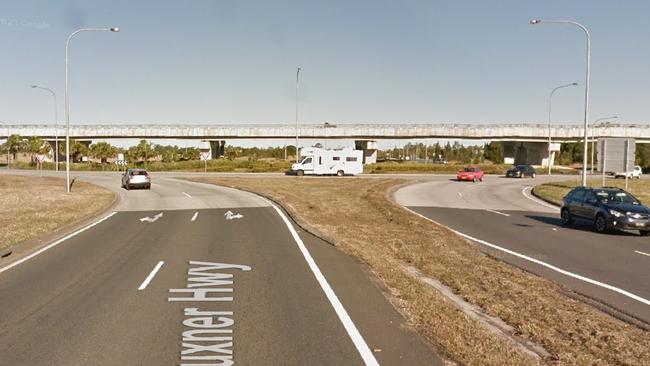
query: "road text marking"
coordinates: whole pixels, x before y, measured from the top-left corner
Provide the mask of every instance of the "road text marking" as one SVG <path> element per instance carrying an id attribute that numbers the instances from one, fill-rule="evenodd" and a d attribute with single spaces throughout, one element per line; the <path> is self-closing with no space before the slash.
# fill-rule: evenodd
<path id="1" fill-rule="evenodd" d="M 512 255 L 517 257 L 534 263 L 570 277 L 589 283 L 593 285 L 607 289 L 650 306 L 650 300 L 646 299 L 622 289 L 573 273 L 547 263 L 519 253 L 496 245 L 480 239 L 467 235 L 435 221 L 404 206 L 404 208 L 425 219 L 447 228 L 458 235 L 464 238 L 484 245 L 489 247 Z"/>
<path id="2" fill-rule="evenodd" d="M 232 311 L 203 310 L 196 307 L 186 307 L 184 311 L 183 325 L 191 329 L 182 332 L 182 348 L 180 356 L 182 361 L 194 361 L 191 363 L 181 363 L 181 365 L 234 365 L 233 346 L 234 341 L 233 330 L 235 322 Z M 213 302 L 220 303 L 233 301 L 233 274 L 222 271 L 236 269 L 246 272 L 251 271 L 251 267 L 244 265 L 194 261 L 189 261 L 189 268 L 186 288 L 176 289 L 169 289 L 170 293 L 181 293 L 187 295 L 183 297 L 168 297 L 168 302 Z M 210 292 L 215 294 L 210 296 Z M 200 363 L 201 361 L 210 363 Z"/>
<path id="3" fill-rule="evenodd" d="M 344 327 L 354 344 L 363 360 L 366 365 L 379 366 L 379 364 L 345 309 L 310 254 L 296 231 L 288 219 L 280 209 L 276 205 L 269 202 L 283 220 L 293 237 L 314 275 L 334 309 Z"/>
<path id="4" fill-rule="evenodd" d="M 160 269 L 164 263 L 163 261 L 159 261 L 158 263 L 144 281 L 138 288 L 138 290 L 142 290 L 145 289 L 156 274 Z"/>
<path id="5" fill-rule="evenodd" d="M 183 194 L 189 198 L 191 198 L 193 197 L 189 194 L 185 192 L 182 192 Z"/>
<path id="6" fill-rule="evenodd" d="M 82 228 L 64 237 L 50 244 L 35 252 L 0 269 L 0 273 L 1 273 L 30 259 L 43 252 L 80 233 L 87 230 L 104 221 L 108 219 L 118 212 L 113 212 L 97 221 Z"/>
<path id="7" fill-rule="evenodd" d="M 198 215 L 198 212 L 195 212 L 191 219 L 192 222 L 195 221 Z"/>
<path id="8" fill-rule="evenodd" d="M 646 256 L 650 257 L 650 254 L 640 251 L 635 250 L 635 254 L 636 253 Z"/>

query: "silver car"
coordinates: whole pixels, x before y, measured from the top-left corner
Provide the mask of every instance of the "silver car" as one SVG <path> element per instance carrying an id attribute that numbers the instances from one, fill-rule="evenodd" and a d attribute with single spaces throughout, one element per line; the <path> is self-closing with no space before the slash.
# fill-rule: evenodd
<path id="1" fill-rule="evenodd" d="M 151 189 L 151 180 L 147 171 L 143 169 L 129 169 L 122 175 L 122 187 L 128 190 L 132 188 L 142 188 Z"/>

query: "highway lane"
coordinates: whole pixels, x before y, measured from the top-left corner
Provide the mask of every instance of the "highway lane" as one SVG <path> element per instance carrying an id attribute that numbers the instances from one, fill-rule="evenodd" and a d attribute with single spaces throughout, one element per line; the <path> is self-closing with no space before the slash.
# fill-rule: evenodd
<path id="1" fill-rule="evenodd" d="M 605 235 L 596 233 L 587 225 L 578 225 L 574 227 L 562 227 L 558 209 L 529 197 L 529 187 L 545 181 L 567 179 L 562 177 L 538 177 L 534 179 L 513 179 L 491 176 L 479 184 L 456 182 L 448 178 L 442 178 L 405 187 L 394 194 L 396 201 L 425 216 L 469 236 L 515 252 L 630 293 L 646 300 L 650 298 L 650 257 L 639 253 L 650 253 L 650 240 L 635 233 L 614 233 Z M 623 294 L 566 275 L 538 264 L 489 247 L 479 243 L 479 248 L 495 257 L 565 285 L 574 291 L 598 302 L 609 310 L 650 324 L 650 306 Z"/>
<path id="2" fill-rule="evenodd" d="M 239 365 L 360 365 L 365 363 L 357 345 L 313 273 L 289 230 L 274 208 L 257 196 L 226 188 L 187 182 L 169 177 L 155 177 L 152 190 L 119 191 L 119 176 L 114 174 L 79 174 L 79 178 L 118 190 L 121 198 L 114 214 L 97 225 L 26 261 L 6 270 L 7 260 L 0 261 L 0 365 L 87 365 L 146 365 L 181 364 L 181 357 L 195 357 L 184 362 L 199 364 L 228 364 L 229 356 Z M 368 273 L 353 260 L 331 246 L 304 232 L 297 232 L 371 354 L 382 365 L 422 365 L 441 364 L 434 350 L 409 329 Z M 196 301 L 203 294 L 210 299 L 232 297 L 232 301 Z M 201 333 L 201 327 L 216 326 L 219 333 Z M 225 217 L 228 210 L 243 217 L 230 220 Z"/>

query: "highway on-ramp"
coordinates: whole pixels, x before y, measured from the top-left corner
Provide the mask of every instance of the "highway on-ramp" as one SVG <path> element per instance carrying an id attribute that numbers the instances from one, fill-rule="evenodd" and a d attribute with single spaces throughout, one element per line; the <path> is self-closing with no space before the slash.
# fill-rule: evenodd
<path id="1" fill-rule="evenodd" d="M 0 365 L 422 365 L 442 364 L 434 350 L 412 331 L 386 298 L 383 291 L 364 268 L 332 246 L 296 228 L 279 209 L 260 197 L 232 189 L 189 182 L 153 173 L 152 190 L 120 190 L 118 173 L 79 174 L 80 178 L 119 191 L 120 199 L 115 209 L 93 223 L 52 242 L 31 254 L 25 253 L 0 261 Z"/>
<path id="2" fill-rule="evenodd" d="M 650 238 L 640 236 L 636 233 L 621 232 L 606 234 L 597 234 L 588 224 L 565 228 L 561 224 L 558 208 L 531 197 L 530 188 L 545 181 L 563 180 L 567 178 L 538 176 L 534 179 L 510 179 L 503 177 L 489 176 L 481 183 L 457 182 L 450 177 L 441 177 L 405 187 L 395 193 L 395 201 L 418 213 L 455 230 L 478 245 L 480 249 L 495 257 L 565 285 L 585 300 L 618 316 L 645 326 L 650 325 Z"/>

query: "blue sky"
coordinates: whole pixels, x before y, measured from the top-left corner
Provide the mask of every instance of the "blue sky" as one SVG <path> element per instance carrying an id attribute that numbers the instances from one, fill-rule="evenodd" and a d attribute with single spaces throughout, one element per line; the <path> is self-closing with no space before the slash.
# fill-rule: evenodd
<path id="1" fill-rule="evenodd" d="M 485 123 L 498 122 L 545 122 L 548 94 L 557 85 L 577 81 L 581 86 L 560 90 L 554 98 L 554 121 L 581 122 L 584 75 L 584 35 L 574 27 L 558 25 L 528 25 L 529 18 L 578 20 L 592 31 L 592 118 L 620 113 L 622 122 L 646 122 L 650 120 L 650 95 L 648 1 L 369 1 L 257 1 L 213 0 L 171 1 L 4 1 L 0 16 L 0 42 L 4 51 L 0 61 L 0 119 L 12 123 L 49 123 L 53 120 L 51 100 L 46 93 L 28 88 L 35 82 L 58 92 L 60 116 L 63 120 L 64 64 L 64 41 L 68 34 L 79 27 L 120 26 L 121 33 L 83 33 L 74 39 L 71 48 L 71 123 L 280 123 L 293 121 L 295 67 L 301 64 L 301 121 L 308 123 L 418 123 L 441 122 Z"/>

